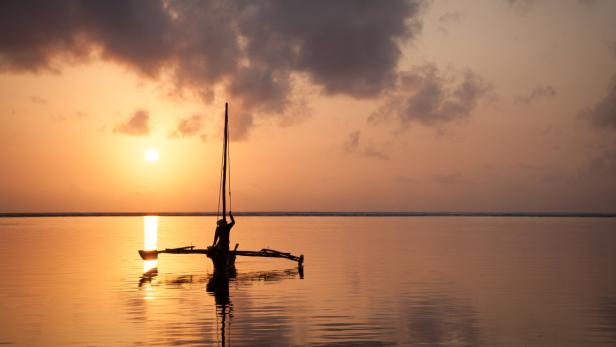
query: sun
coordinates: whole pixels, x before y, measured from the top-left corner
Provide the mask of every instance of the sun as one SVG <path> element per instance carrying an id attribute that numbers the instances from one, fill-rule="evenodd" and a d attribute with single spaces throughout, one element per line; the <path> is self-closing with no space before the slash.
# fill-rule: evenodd
<path id="1" fill-rule="evenodd" d="M 144 156 L 145 160 L 149 162 L 150 163 L 154 163 L 158 161 L 160 157 L 160 156 L 159 152 L 155 149 L 150 149 L 146 151 Z"/>

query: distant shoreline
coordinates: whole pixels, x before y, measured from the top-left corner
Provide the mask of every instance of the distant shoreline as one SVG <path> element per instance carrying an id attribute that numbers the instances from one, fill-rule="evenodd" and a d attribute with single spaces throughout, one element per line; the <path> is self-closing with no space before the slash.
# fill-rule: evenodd
<path id="1" fill-rule="evenodd" d="M 250 212 L 234 212 L 234 216 L 256 216 L 279 217 L 388 217 L 554 217 L 597 218 L 616 218 L 616 213 L 569 212 L 378 212 L 374 211 L 358 212 L 299 212 L 295 211 L 285 212 Z M 19 212 L 15 213 L 0 213 L 0 218 L 19 218 L 48 217 L 135 217 L 152 215 L 163 216 L 217 216 L 216 212 L 58 212 L 48 213 L 44 212 L 22 213 Z"/>

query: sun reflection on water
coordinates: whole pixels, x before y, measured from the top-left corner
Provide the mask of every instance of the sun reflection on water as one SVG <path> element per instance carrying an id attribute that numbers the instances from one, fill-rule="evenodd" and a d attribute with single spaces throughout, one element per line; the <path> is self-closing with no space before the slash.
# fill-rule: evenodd
<path id="1" fill-rule="evenodd" d="M 153 250 L 157 249 L 157 242 L 158 220 L 158 216 L 144 216 L 144 250 Z M 157 268 L 157 260 L 144 260 L 144 274 L 151 270 Z"/>

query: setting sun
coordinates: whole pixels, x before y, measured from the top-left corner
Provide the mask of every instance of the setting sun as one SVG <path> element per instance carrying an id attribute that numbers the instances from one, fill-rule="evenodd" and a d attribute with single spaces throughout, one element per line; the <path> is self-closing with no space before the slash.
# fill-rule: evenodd
<path id="1" fill-rule="evenodd" d="M 158 161 L 160 157 L 160 156 L 159 152 L 155 149 L 150 149 L 146 151 L 144 156 L 145 160 L 151 163 L 154 163 Z"/>

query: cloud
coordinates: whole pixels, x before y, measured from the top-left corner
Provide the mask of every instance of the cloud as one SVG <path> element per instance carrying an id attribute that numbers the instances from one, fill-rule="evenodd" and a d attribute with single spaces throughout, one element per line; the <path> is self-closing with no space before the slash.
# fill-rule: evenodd
<path id="1" fill-rule="evenodd" d="M 361 131 L 355 131 L 350 133 L 348 139 L 343 145 L 343 149 L 345 153 L 350 154 L 383 160 L 389 159 L 389 156 L 380 150 L 373 144 L 364 144 L 360 143 L 361 135 Z"/>
<path id="2" fill-rule="evenodd" d="M 609 46 L 610 51 L 613 55 L 614 58 L 616 58 L 616 40 L 615 40 L 610 43 L 608 43 L 608 48 Z"/>
<path id="3" fill-rule="evenodd" d="M 344 143 L 343 147 L 345 151 L 349 153 L 354 152 L 356 151 L 359 146 L 359 144 L 361 133 L 360 131 L 355 131 L 350 133 L 347 142 Z"/>
<path id="4" fill-rule="evenodd" d="M 41 105 L 45 105 L 49 102 L 47 100 L 41 97 L 35 96 L 31 96 L 30 98 L 31 102 L 37 104 Z"/>
<path id="5" fill-rule="evenodd" d="M 241 95 L 243 101 L 242 105 L 250 109 L 255 109 L 267 112 L 281 113 L 285 110 L 289 103 L 289 99 L 291 79 L 289 71 L 278 71 L 270 68 L 261 63 L 260 65 L 240 68 L 229 86 L 229 90 L 232 95 Z"/>
<path id="6" fill-rule="evenodd" d="M 610 85 L 606 96 L 590 108 L 581 112 L 580 116 L 588 120 L 592 124 L 599 128 L 605 128 L 616 129 L 616 73 L 612 77 Z"/>
<path id="7" fill-rule="evenodd" d="M 520 14 L 524 14 L 529 11 L 536 1 L 537 0 L 504 0 L 509 6 L 511 8 L 515 10 Z"/>
<path id="8" fill-rule="evenodd" d="M 204 124 L 205 117 L 201 115 L 194 115 L 184 119 L 179 120 L 176 129 L 167 135 L 170 138 L 177 138 L 194 136 L 198 135 L 204 127 L 205 123 Z"/>
<path id="9" fill-rule="evenodd" d="M 51 115 L 50 118 L 55 121 L 79 120 L 83 119 L 87 117 L 91 116 L 91 114 L 87 112 L 83 111 L 77 111 L 72 114 Z"/>
<path id="10" fill-rule="evenodd" d="M 556 169 L 557 168 L 553 165 L 534 164 L 530 163 L 522 163 L 518 165 L 518 168 L 525 171 L 552 171 Z"/>
<path id="11" fill-rule="evenodd" d="M 534 5 L 534 4 L 538 2 L 537 0 L 504 0 L 509 6 L 511 8 L 515 10 L 520 14 L 524 14 L 528 12 Z M 586 7 L 591 8 L 597 3 L 597 0 L 577 0 L 578 4 Z"/>
<path id="12" fill-rule="evenodd" d="M 406 184 L 414 184 L 421 183 L 421 180 L 415 177 L 404 175 L 398 175 L 395 177 L 395 181 L 399 183 Z"/>
<path id="13" fill-rule="evenodd" d="M 587 171 L 585 174 L 592 177 L 601 177 L 616 181 L 616 148 L 608 148 L 595 155 L 591 157 L 587 167 Z"/>
<path id="14" fill-rule="evenodd" d="M 76 111 L 75 114 L 76 118 L 84 118 L 89 117 L 92 115 L 88 112 L 84 111 Z"/>
<path id="15" fill-rule="evenodd" d="M 306 73 L 314 83 L 321 87 L 326 94 L 345 94 L 355 96 L 374 96 L 393 83 L 395 78 L 395 67 L 401 54 L 398 44 L 400 40 L 413 38 L 420 28 L 417 17 L 421 9 L 421 1 L 394 1 L 383 7 L 380 1 L 348 2 L 314 1 L 273 1 L 260 4 L 250 4 L 243 9 L 239 23 L 240 31 L 247 36 L 246 51 L 252 62 L 280 73 L 291 70 Z"/>
<path id="16" fill-rule="evenodd" d="M 585 6 L 589 7 L 593 7 L 597 2 L 597 0 L 578 0 L 578 3 Z"/>
<path id="17" fill-rule="evenodd" d="M 447 27 L 451 24 L 459 24 L 463 15 L 460 12 L 456 11 L 449 11 L 444 13 L 437 18 L 437 30 L 443 33 L 443 34 L 447 34 L 449 33 Z"/>
<path id="18" fill-rule="evenodd" d="M 545 86 L 540 86 L 536 87 L 527 95 L 522 95 L 515 97 L 514 104 L 530 104 L 536 101 L 553 98 L 557 93 L 555 88 L 549 84 Z"/>
<path id="19" fill-rule="evenodd" d="M 450 173 L 446 174 L 436 174 L 432 176 L 432 181 L 433 181 L 439 184 L 461 184 L 466 182 L 467 181 L 464 177 L 464 176 L 459 173 Z"/>
<path id="20" fill-rule="evenodd" d="M 38 71 L 47 69 L 56 70 L 60 68 L 59 64 L 54 64 L 57 58 L 88 59 L 96 49 L 103 51 L 101 56 L 111 59 L 117 59 L 132 66 L 143 72 L 151 74 L 160 66 L 164 59 L 166 31 L 170 22 L 162 2 L 150 1 L 78 1 L 74 0 L 43 2 L 25 0 L 2 2 L 0 13 L 0 30 L 5 33 L 0 39 L 0 68 L 16 71 Z"/>
<path id="21" fill-rule="evenodd" d="M 120 133 L 133 136 L 146 136 L 150 133 L 149 112 L 146 110 L 136 110 L 132 116 L 129 119 L 115 127 L 113 130 L 114 133 Z"/>
<path id="22" fill-rule="evenodd" d="M 450 11 L 444 13 L 440 16 L 439 16 L 437 20 L 440 24 L 445 25 L 451 23 L 459 23 L 462 17 L 461 13 L 457 11 Z"/>
<path id="23" fill-rule="evenodd" d="M 400 44 L 413 39 L 421 29 L 421 13 L 425 6 L 422 0 L 391 0 L 384 7 L 379 0 L 334 2 L 324 1 L 277 0 L 254 2 L 235 1 L 107 0 L 42 2 L 30 0 L 0 1 L 0 29 L 5 35 L 0 36 L 0 70 L 18 72 L 35 71 L 60 71 L 68 63 L 101 59 L 118 63 L 158 82 L 169 84 L 175 93 L 199 96 L 205 102 L 213 101 L 215 90 L 222 90 L 244 111 L 246 132 L 257 115 L 283 115 L 293 102 L 293 90 L 297 76 L 304 76 L 323 93 L 329 95 L 340 94 L 358 98 L 377 96 L 395 84 L 397 63 L 401 56 Z"/>
<path id="24" fill-rule="evenodd" d="M 374 112 L 369 116 L 369 122 L 374 123 L 393 118 L 399 122 L 402 127 L 407 127 L 411 122 L 416 122 L 426 126 L 438 126 L 448 122 L 464 119 L 469 117 L 481 99 L 485 97 L 492 88 L 483 78 L 469 69 L 451 76 L 440 73 L 435 65 L 427 64 L 401 74 L 395 90 L 387 96 L 384 103 Z"/>
<path id="25" fill-rule="evenodd" d="M 229 138 L 232 140 L 242 140 L 246 138 L 249 131 L 254 125 L 254 117 L 251 113 L 244 111 L 237 112 L 233 112 L 233 116 L 230 116 L 229 121 Z"/>

